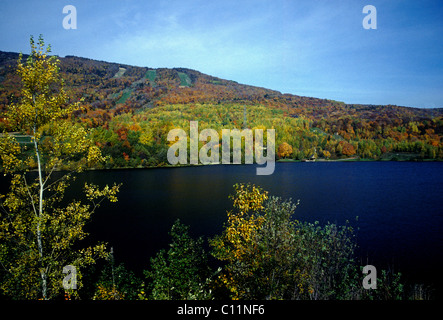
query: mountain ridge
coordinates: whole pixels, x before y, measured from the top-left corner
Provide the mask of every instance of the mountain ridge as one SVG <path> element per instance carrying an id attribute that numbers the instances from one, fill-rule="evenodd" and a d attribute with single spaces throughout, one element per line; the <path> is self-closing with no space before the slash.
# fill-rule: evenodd
<path id="1" fill-rule="evenodd" d="M 81 101 L 84 111 L 75 113 L 76 119 L 92 129 L 96 135 L 96 142 L 105 153 L 120 161 L 119 165 L 144 166 L 143 161 L 156 165 L 164 164 L 168 143 L 166 139 L 168 127 L 185 126 L 184 120 L 197 120 L 218 129 L 265 126 L 278 128 L 277 146 L 285 142 L 291 146 L 291 152 L 280 153 L 281 157 L 303 159 L 318 151 L 321 157 L 334 159 L 357 156 L 371 159 L 394 158 L 400 152 L 411 154 L 407 159 L 443 159 L 443 108 L 419 108 L 389 105 L 348 104 L 334 100 L 294 95 L 266 88 L 248 85 L 216 77 L 189 68 L 159 68 L 141 67 L 68 55 L 60 58 L 60 73 L 72 101 Z M 0 51 L 0 114 L 4 112 L 9 104 L 20 101 L 20 80 L 14 69 L 20 54 Z M 3 125 L 4 118 L 0 116 L 0 130 Z"/>
<path id="2" fill-rule="evenodd" d="M 110 62 L 71 55 L 67 55 L 64 57 L 58 57 L 61 62 L 61 70 L 65 75 L 73 71 L 71 65 L 79 62 L 85 64 L 91 64 L 96 68 L 107 66 L 107 69 L 115 71 L 114 75 L 118 72 L 117 68 L 121 67 L 130 70 L 126 75 L 128 77 L 133 77 L 137 70 L 154 70 L 158 71 L 184 73 L 188 75 L 193 83 L 199 80 L 203 80 L 201 83 L 213 85 L 228 85 L 240 87 L 237 89 L 248 89 L 253 91 L 250 97 L 258 90 L 263 91 L 265 98 L 273 98 L 277 96 L 286 100 L 292 100 L 296 99 L 310 102 L 314 105 L 324 105 L 334 103 L 350 107 L 367 108 L 393 107 L 402 108 L 406 108 L 412 110 L 422 110 L 434 117 L 443 114 L 443 107 L 431 108 L 412 107 L 406 106 L 369 104 L 351 104 L 333 100 L 299 95 L 290 93 L 283 93 L 277 90 L 263 87 L 239 83 L 233 80 L 228 80 L 205 74 L 199 71 L 193 69 L 181 67 L 165 68 L 155 68 L 135 66 L 122 63 Z M 9 62 L 9 67 L 16 63 L 20 53 L 0 51 L 0 71 L 4 70 L 6 64 Z M 111 79 L 110 74 L 106 74 L 100 73 L 99 76 L 104 76 Z M 176 78 L 172 74 L 172 85 Z M 244 95 L 239 98 L 248 98 Z M 25 59 L 27 54 L 23 54 Z M 5 75 L 0 73 L 0 77 Z M 70 85 L 68 80 L 68 87 Z"/>

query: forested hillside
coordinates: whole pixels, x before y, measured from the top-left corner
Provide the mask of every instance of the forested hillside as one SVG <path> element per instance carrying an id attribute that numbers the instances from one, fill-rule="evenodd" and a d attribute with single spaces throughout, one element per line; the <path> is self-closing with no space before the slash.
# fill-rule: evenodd
<path id="1" fill-rule="evenodd" d="M 274 128 L 276 133 L 276 145 L 278 157 L 300 160 L 315 156 L 320 159 L 358 158 L 363 159 L 404 160 L 443 159 L 443 109 L 423 109 L 394 106 L 351 105 L 335 101 L 280 93 L 273 90 L 245 85 L 203 74 L 197 71 L 183 68 L 158 68 L 138 67 L 71 56 L 60 58 L 61 74 L 72 101 L 80 101 L 84 111 L 77 112 L 74 120 L 91 129 L 91 134 L 96 144 L 108 158 L 105 168 L 160 166 L 168 164 L 166 156 L 169 145 L 166 139 L 170 129 L 180 127 L 189 133 L 189 121 L 199 121 L 199 129 L 210 128 L 217 130 L 221 136 L 221 129 L 263 128 Z M 15 53 L 0 52 L 0 113 L 4 113 L 9 104 L 19 101 L 20 80 L 15 71 L 19 55 Z M 8 123 L 4 115 L 0 117 L 0 131 L 8 130 Z"/>

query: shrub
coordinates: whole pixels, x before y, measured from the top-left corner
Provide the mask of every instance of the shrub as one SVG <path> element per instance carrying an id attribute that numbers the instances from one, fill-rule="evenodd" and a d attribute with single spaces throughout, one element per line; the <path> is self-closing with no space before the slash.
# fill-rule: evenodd
<path id="1" fill-rule="evenodd" d="M 203 239 L 199 238 L 195 240 L 191 238 L 188 232 L 189 228 L 177 220 L 172 227 L 170 233 L 172 240 L 168 251 L 163 249 L 153 258 L 151 258 L 151 269 L 144 272 L 148 280 L 148 286 L 151 292 L 151 299 L 170 300 L 199 299 L 210 299 L 211 293 L 208 287 L 210 272 L 207 262 L 207 255 L 203 248 Z"/>

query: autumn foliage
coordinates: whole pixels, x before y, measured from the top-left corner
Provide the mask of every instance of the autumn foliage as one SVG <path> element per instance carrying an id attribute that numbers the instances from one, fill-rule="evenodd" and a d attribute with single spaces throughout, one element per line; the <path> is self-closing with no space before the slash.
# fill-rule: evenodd
<path id="1" fill-rule="evenodd" d="M 84 186 L 85 201 L 64 198 L 74 173 L 90 168 L 166 166 L 167 134 L 172 128 L 189 128 L 189 121 L 198 120 L 202 128 L 213 128 L 219 132 L 224 128 L 275 128 L 279 158 L 303 159 L 317 152 L 327 159 L 356 156 L 375 159 L 393 152 L 413 153 L 416 159 L 443 159 L 442 139 L 443 129 L 442 110 L 425 110 L 388 106 L 347 105 L 335 101 L 290 95 L 216 78 L 188 69 L 153 69 L 114 64 L 75 57 L 58 58 L 50 55 L 41 37 L 36 45 L 31 37 L 31 54 L 27 56 L 0 52 L 0 129 L 0 163 L 2 172 L 10 178 L 9 193 L 0 196 L 0 286 L 1 294 L 13 299 L 78 298 L 84 289 L 82 267 L 95 264 L 98 258 L 110 258 L 104 242 L 82 248 L 81 243 L 88 235 L 84 227 L 103 200 L 116 203 L 120 185 L 100 187 L 90 184 Z M 203 238 L 193 239 L 188 232 L 188 227 L 177 221 L 171 228 L 171 246 L 151 259 L 143 281 L 112 263 L 94 287 L 89 297 L 100 299 L 204 299 L 221 298 L 244 299 L 372 299 L 379 294 L 361 290 L 359 265 L 355 264 L 353 227 L 301 222 L 293 218 L 298 203 L 271 196 L 258 185 L 236 184 L 231 198 L 234 208 L 228 212 L 221 234 L 209 240 L 210 252 L 218 264 L 217 270 L 210 270 L 207 253 L 203 248 Z M 61 285 L 63 266 L 70 264 L 79 269 L 78 292 L 65 291 Z M 383 298 L 399 298 L 403 292 L 397 275 L 380 277 Z M 66 170 L 58 178 L 53 175 L 56 170 Z"/>
<path id="2" fill-rule="evenodd" d="M 290 157 L 292 153 L 292 146 L 285 142 L 284 142 L 278 147 L 278 150 L 277 154 L 279 158 L 283 158 Z"/>
<path id="3" fill-rule="evenodd" d="M 106 168 L 121 167 L 141 167 L 162 166 L 167 164 L 166 154 L 168 146 L 165 137 L 170 127 L 186 129 L 191 121 L 196 121 L 218 131 L 224 128 L 241 129 L 247 124 L 248 128 L 263 127 L 276 130 L 276 146 L 281 146 L 282 150 L 275 150 L 279 157 L 300 160 L 308 158 L 315 154 L 328 159 L 355 158 L 390 160 L 400 153 L 408 160 L 443 159 L 443 109 L 417 109 L 390 105 L 380 106 L 347 104 L 337 101 L 286 94 L 273 90 L 245 85 L 203 74 L 194 70 L 179 68 L 175 69 L 139 67 L 99 61 L 71 56 L 60 58 L 60 74 L 64 80 L 64 86 L 70 97 L 70 102 L 80 102 L 81 109 L 74 111 L 74 121 L 91 130 L 91 135 L 103 154 L 107 157 Z M 18 54 L 0 52 L 0 114 L 0 128 L 7 128 L 8 119 L 4 112 L 10 105 L 16 103 L 20 93 L 20 79 L 16 72 Z M 291 152 L 285 142 L 292 148 Z"/>

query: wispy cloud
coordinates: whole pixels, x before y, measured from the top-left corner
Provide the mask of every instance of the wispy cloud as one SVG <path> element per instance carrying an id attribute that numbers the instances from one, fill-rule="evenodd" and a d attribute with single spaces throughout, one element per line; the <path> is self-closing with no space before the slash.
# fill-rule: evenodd
<path id="1" fill-rule="evenodd" d="M 62 55 L 70 54 L 103 60 L 150 67 L 187 67 L 220 77 L 291 93 L 336 99 L 348 102 L 410 104 L 424 106 L 443 105 L 443 65 L 441 53 L 443 49 L 441 14 L 443 6 L 439 1 L 416 2 L 372 0 L 377 9 L 378 29 L 369 31 L 362 28 L 363 6 L 369 3 L 364 0 L 299 0 L 225 0 L 221 1 L 191 0 L 146 1 L 126 0 L 93 1 L 81 0 L 72 1 L 78 12 L 78 30 L 68 31 L 61 28 L 63 3 L 56 0 L 41 2 L 26 1 L 2 3 L 0 14 L 0 50 L 27 51 L 29 35 L 43 33 L 47 42 L 52 44 L 55 53 Z"/>

